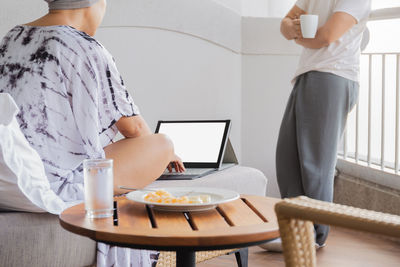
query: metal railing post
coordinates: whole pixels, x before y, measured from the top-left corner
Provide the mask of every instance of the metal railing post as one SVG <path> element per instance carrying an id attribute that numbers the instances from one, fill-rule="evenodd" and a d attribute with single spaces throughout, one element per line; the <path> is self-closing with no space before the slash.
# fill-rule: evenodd
<path id="1" fill-rule="evenodd" d="M 346 159 L 347 159 L 348 150 L 347 143 L 347 126 L 345 126 L 343 137 L 343 158 Z"/>
<path id="2" fill-rule="evenodd" d="M 384 53 L 382 56 L 382 98 L 381 117 L 381 170 L 384 170 L 385 166 L 385 162 L 384 164 L 385 158 L 385 103 L 386 79 L 386 56 Z"/>
<path id="3" fill-rule="evenodd" d="M 356 106 L 356 119 L 355 136 L 355 159 L 356 163 L 359 163 L 359 98 L 358 98 Z"/>
<path id="4" fill-rule="evenodd" d="M 396 58 L 396 110 L 395 137 L 395 173 L 398 174 L 399 168 L 399 121 L 400 113 L 399 115 L 400 110 L 399 105 L 400 107 L 400 54 L 398 54 Z"/>
<path id="5" fill-rule="evenodd" d="M 371 115 L 372 103 L 372 56 L 370 53 L 369 58 L 369 72 L 368 81 L 369 79 L 368 86 L 368 131 L 368 148 L 367 161 L 367 165 L 370 166 L 371 164 L 371 119 L 372 113 Z"/>

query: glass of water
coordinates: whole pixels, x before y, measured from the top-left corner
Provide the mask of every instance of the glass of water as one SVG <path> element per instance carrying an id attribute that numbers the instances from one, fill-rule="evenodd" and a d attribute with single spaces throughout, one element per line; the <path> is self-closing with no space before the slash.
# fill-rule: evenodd
<path id="1" fill-rule="evenodd" d="M 84 175 L 85 207 L 86 213 L 89 218 L 100 218 L 111 217 L 113 214 L 113 159 L 88 159 L 83 161 Z"/>

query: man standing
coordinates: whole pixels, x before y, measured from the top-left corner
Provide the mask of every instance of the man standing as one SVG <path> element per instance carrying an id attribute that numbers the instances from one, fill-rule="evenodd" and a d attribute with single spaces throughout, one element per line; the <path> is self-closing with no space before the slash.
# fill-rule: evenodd
<path id="1" fill-rule="evenodd" d="M 286 39 L 291 40 L 304 47 L 300 59 L 298 67 L 293 80 L 294 87 L 289 99 L 282 122 L 279 135 L 276 154 L 276 166 L 278 182 L 282 198 L 304 195 L 315 199 L 332 202 L 333 196 L 333 186 L 334 174 L 337 156 L 337 147 L 345 127 L 347 116 L 356 102 L 358 97 L 359 79 L 360 45 L 362 37 L 371 8 L 370 0 L 298 0 L 295 5 L 281 22 L 281 33 Z M 299 16 L 303 14 L 319 15 L 318 30 L 314 39 L 302 39 Z M 315 225 L 316 241 L 316 247 L 324 246 L 329 230 L 329 226 Z"/>

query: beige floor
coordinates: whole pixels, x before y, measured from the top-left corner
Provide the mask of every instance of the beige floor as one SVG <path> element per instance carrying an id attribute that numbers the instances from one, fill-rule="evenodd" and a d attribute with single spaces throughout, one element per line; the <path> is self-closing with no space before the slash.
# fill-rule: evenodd
<path id="1" fill-rule="evenodd" d="M 318 267 L 400 267 L 400 240 L 395 241 L 384 239 L 380 237 L 339 228 L 333 228 L 328 239 L 326 247 L 317 252 Z M 249 253 L 249 267 L 284 267 L 283 256 L 279 253 L 270 253 L 258 247 L 251 247 Z M 204 262 L 197 265 L 199 267 L 237 267 L 234 255 L 227 255 Z"/>

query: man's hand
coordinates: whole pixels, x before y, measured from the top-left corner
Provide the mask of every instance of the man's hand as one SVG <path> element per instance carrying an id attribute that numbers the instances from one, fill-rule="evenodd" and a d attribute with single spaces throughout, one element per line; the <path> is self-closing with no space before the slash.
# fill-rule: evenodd
<path id="1" fill-rule="evenodd" d="M 282 20 L 281 25 L 281 32 L 284 37 L 288 40 L 291 40 L 299 38 L 303 35 L 301 35 L 300 20 L 298 19 L 292 19 L 288 17 L 286 17 Z"/>
<path id="2" fill-rule="evenodd" d="M 295 39 L 300 38 L 302 37 L 301 32 L 299 16 L 303 14 L 306 14 L 306 12 L 298 7 L 298 6 L 294 5 L 287 15 L 282 19 L 280 29 L 282 34 L 287 40 L 291 40 Z"/>
<path id="3" fill-rule="evenodd" d="M 332 43 L 336 41 L 340 38 L 357 23 L 357 20 L 351 15 L 344 12 L 335 12 L 327 21 L 323 26 L 319 28 L 314 39 L 307 39 L 301 38 L 295 39 L 296 43 L 306 48 L 317 49 L 328 46 Z"/>
<path id="4" fill-rule="evenodd" d="M 175 154 L 171 162 L 167 167 L 167 170 L 168 168 L 169 172 L 172 172 L 173 168 L 175 168 L 175 171 L 178 172 L 185 172 L 186 170 L 182 161 L 177 155 L 176 155 Z"/>

